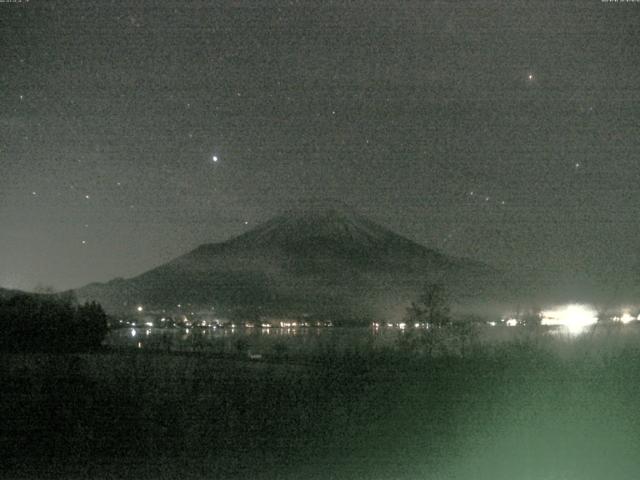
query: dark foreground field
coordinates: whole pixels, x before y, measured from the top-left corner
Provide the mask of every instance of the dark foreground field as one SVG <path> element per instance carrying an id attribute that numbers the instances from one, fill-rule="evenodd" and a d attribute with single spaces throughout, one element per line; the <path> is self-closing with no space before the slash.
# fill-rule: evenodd
<path id="1" fill-rule="evenodd" d="M 0 441 L 3 478 L 84 478 L 411 479 L 568 479 L 637 479 L 640 468 L 640 348 L 633 342 L 601 349 L 602 339 L 587 338 L 570 343 L 513 342 L 477 351 L 467 357 L 420 358 L 395 352 L 350 352 L 337 355 L 259 362 L 197 354 L 104 352 L 84 355 L 3 355 Z"/>

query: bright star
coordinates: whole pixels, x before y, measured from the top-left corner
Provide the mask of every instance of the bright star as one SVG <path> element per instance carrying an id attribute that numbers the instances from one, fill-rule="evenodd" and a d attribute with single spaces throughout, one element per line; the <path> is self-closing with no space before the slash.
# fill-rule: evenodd
<path id="1" fill-rule="evenodd" d="M 219 162 L 218 161 L 218 156 L 214 155 L 212 158 L 212 161 L 215 163 Z"/>

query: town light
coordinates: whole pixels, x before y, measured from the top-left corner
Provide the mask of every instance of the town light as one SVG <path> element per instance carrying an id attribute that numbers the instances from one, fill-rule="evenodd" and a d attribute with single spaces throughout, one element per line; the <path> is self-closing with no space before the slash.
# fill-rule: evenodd
<path id="1" fill-rule="evenodd" d="M 636 319 L 628 312 L 624 312 L 620 318 L 621 323 L 626 324 Z"/>
<path id="2" fill-rule="evenodd" d="M 577 335 L 581 333 L 589 326 L 597 323 L 597 312 L 592 308 L 585 305 L 574 304 L 557 307 L 553 309 L 542 312 L 542 317 L 541 324 L 548 326 L 563 326 L 570 334 Z"/>

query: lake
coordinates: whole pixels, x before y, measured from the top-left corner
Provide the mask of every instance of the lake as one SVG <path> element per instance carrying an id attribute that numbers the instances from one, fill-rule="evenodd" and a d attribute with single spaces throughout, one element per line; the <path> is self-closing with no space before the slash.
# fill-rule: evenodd
<path id="1" fill-rule="evenodd" d="M 330 351 L 343 352 L 367 348 L 367 349 L 393 345 L 404 332 L 397 329 L 387 329 L 377 330 L 366 327 L 351 327 L 259 328 L 238 327 L 234 328 L 138 328 L 120 328 L 111 331 L 104 342 L 106 346 L 117 348 L 131 348 L 145 350 L 196 351 L 225 354 L 244 352 L 257 355 L 268 355 L 276 352 L 296 354 L 315 351 Z"/>

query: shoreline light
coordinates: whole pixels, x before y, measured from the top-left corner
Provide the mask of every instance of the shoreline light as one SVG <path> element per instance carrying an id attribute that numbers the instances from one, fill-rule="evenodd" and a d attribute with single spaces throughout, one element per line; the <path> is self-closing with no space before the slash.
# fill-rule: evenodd
<path id="1" fill-rule="evenodd" d="M 625 311 L 620 318 L 620 322 L 624 324 L 627 324 L 635 320 L 635 316 L 634 318 L 628 311 Z"/>
<path id="2" fill-rule="evenodd" d="M 581 333 L 588 327 L 594 324 L 598 321 L 597 313 L 594 309 L 586 305 L 572 304 L 558 307 L 554 309 L 547 310 L 542 312 L 542 317 L 541 324 L 547 326 L 560 326 L 565 328 L 570 334 L 577 335 Z"/>

